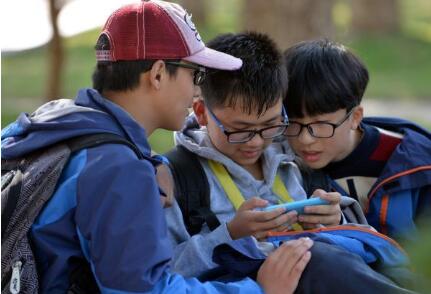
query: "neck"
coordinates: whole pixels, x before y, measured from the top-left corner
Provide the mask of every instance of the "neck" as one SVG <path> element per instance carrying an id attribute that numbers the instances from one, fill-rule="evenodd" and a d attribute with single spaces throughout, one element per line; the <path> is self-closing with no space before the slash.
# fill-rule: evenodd
<path id="1" fill-rule="evenodd" d="M 357 129 L 356 129 L 352 135 L 353 136 L 353 140 L 351 140 L 351 145 L 345 157 L 352 153 L 354 151 L 361 141 L 363 137 L 363 131 L 359 128 Z"/>
<path id="2" fill-rule="evenodd" d="M 261 163 L 261 159 L 259 159 L 255 164 L 243 166 L 256 180 L 263 180 L 263 173 Z"/>
<path id="3" fill-rule="evenodd" d="M 156 111 L 153 110 L 152 103 L 152 99 L 147 95 L 145 95 L 145 91 L 138 90 L 118 91 L 104 91 L 102 94 L 104 97 L 115 103 L 121 107 L 133 117 L 138 123 L 142 127 L 146 130 L 147 136 L 150 136 L 154 130 L 158 127 L 157 122 Z"/>
<path id="4" fill-rule="evenodd" d="M 354 136 L 353 147 L 351 151 L 352 151 L 358 146 L 361 141 L 363 137 L 363 131 L 362 129 L 358 127 L 359 128 L 355 130 Z"/>

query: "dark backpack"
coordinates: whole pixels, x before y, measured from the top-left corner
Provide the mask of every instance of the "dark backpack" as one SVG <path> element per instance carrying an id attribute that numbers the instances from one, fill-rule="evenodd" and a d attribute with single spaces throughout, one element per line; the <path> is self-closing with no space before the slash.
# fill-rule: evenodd
<path id="1" fill-rule="evenodd" d="M 221 224 L 215 215 L 210 209 L 210 191 L 207 178 L 202 166 L 197 156 L 181 145 L 177 145 L 171 150 L 163 155 L 169 160 L 169 163 L 175 183 L 174 193 L 177 201 L 182 212 L 184 221 L 186 228 L 190 235 L 194 235 L 199 233 L 204 223 L 206 223 L 211 231 L 215 229 Z"/>
<path id="2" fill-rule="evenodd" d="M 181 145 L 177 145 L 171 150 L 163 155 L 168 159 L 175 183 L 175 197 L 183 214 L 183 218 L 187 231 L 191 236 L 197 234 L 201 231 L 203 225 L 206 223 L 211 231 L 217 228 L 220 224 L 220 222 L 210 208 L 210 191 L 207 177 L 197 155 L 193 153 Z M 322 171 L 314 171 L 299 164 L 303 180 L 303 185 L 307 195 L 311 195 L 317 188 L 329 190 L 329 183 L 327 178 Z"/>
<path id="3" fill-rule="evenodd" d="M 128 145 L 135 152 L 139 159 L 143 159 L 143 155 L 133 143 L 118 135 L 107 133 L 101 133 L 76 137 L 33 152 L 23 157 L 15 159 L 1 159 L 2 172 L 1 183 L 1 211 L 2 215 L 1 234 L 2 241 L 1 260 L 1 275 L 2 293 L 38 293 L 39 285 L 36 262 L 34 256 L 31 243 L 28 237 L 28 232 L 34 221 L 45 204 L 51 197 L 55 190 L 57 182 L 72 153 L 87 148 L 109 143 Z M 72 272 L 70 278 L 71 282 L 70 293 L 93 293 L 99 291 L 87 263 L 85 261 L 76 271 Z"/>

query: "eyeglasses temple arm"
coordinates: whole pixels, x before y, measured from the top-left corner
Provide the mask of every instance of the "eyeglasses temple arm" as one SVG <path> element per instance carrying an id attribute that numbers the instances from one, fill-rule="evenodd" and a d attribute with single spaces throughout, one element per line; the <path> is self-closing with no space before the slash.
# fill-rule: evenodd
<path id="1" fill-rule="evenodd" d="M 282 114 L 284 123 L 288 124 L 289 122 L 288 116 L 285 108 L 283 104 L 282 106 Z"/>

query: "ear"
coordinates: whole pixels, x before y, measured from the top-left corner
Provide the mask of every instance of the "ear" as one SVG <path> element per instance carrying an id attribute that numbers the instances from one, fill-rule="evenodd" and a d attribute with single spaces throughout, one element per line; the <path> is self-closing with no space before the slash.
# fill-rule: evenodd
<path id="1" fill-rule="evenodd" d="M 153 65 L 150 71 L 149 72 L 149 81 L 152 87 L 158 90 L 160 90 L 161 86 L 161 84 L 166 74 L 166 68 L 165 63 L 161 60 L 157 60 Z"/>
<path id="2" fill-rule="evenodd" d="M 206 126 L 208 122 L 205 105 L 203 99 L 195 99 L 193 102 L 192 107 L 198 122 L 200 126 Z"/>
<path id="3" fill-rule="evenodd" d="M 359 125 L 363 118 L 363 107 L 360 105 L 355 107 L 357 108 L 353 111 L 352 116 L 352 120 L 351 129 L 354 130 L 358 129 Z"/>

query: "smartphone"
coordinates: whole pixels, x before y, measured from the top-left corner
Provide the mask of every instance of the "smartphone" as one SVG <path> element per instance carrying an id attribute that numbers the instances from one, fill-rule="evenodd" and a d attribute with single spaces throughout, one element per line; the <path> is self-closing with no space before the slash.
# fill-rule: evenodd
<path id="1" fill-rule="evenodd" d="M 294 210 L 299 214 L 304 214 L 304 207 L 307 206 L 325 205 L 329 204 L 329 201 L 321 199 L 320 197 L 316 197 L 314 198 L 309 198 L 304 200 L 286 203 L 275 205 L 268 206 L 261 209 L 263 211 L 271 211 L 280 207 L 285 207 L 287 213 L 288 212 Z"/>

